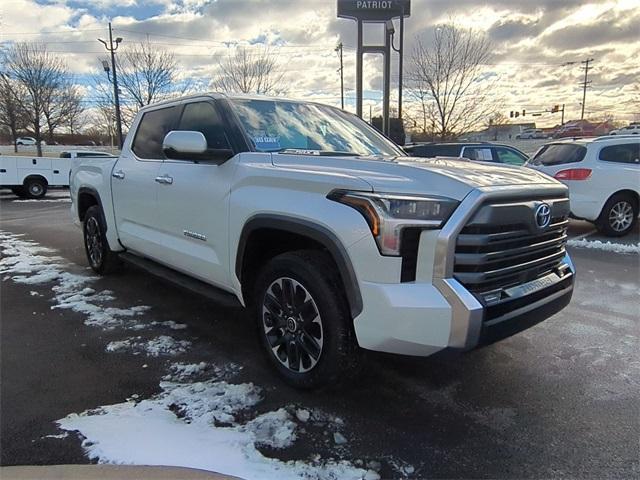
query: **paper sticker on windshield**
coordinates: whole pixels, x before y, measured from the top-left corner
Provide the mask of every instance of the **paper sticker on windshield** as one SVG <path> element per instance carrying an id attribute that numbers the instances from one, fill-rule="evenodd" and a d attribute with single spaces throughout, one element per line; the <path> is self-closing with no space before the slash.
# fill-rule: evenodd
<path id="1" fill-rule="evenodd" d="M 264 150 L 277 150 L 281 148 L 279 140 L 279 136 L 274 137 L 270 136 L 266 136 L 254 136 L 253 140 L 257 149 Z"/>

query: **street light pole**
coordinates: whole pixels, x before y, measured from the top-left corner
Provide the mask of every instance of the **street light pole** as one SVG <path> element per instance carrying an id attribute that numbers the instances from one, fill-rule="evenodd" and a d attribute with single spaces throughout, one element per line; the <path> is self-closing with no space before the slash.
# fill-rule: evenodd
<path id="1" fill-rule="evenodd" d="M 112 29 L 111 22 L 109 22 L 109 43 L 102 39 L 98 39 L 105 47 L 108 52 L 109 50 L 111 57 L 111 67 L 113 74 L 114 100 L 115 106 L 115 112 L 117 129 L 120 149 L 122 148 L 123 142 L 122 126 L 120 110 L 119 93 L 117 79 L 117 75 L 115 57 L 115 52 L 123 39 L 120 37 L 115 38 L 115 47 L 112 35 Z"/>

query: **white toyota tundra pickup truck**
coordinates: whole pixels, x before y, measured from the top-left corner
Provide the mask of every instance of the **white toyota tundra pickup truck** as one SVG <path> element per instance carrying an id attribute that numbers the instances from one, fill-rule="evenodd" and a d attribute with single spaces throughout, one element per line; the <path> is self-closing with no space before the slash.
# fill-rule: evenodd
<path id="1" fill-rule="evenodd" d="M 280 375 L 293 386 L 310 388 L 342 381 L 358 365 L 361 349 L 424 356 L 446 349 L 468 350 L 497 341 L 529 327 L 558 312 L 570 302 L 576 270 L 565 250 L 569 209 L 566 186 L 531 169 L 444 158 L 412 158 L 356 116 L 332 107 L 309 102 L 271 98 L 206 94 L 143 107 L 133 123 L 119 158 L 80 162 L 71 173 L 72 215 L 82 228 L 89 265 L 100 275 L 111 271 L 124 261 L 227 304 L 238 304 L 251 309 L 265 353 Z"/>

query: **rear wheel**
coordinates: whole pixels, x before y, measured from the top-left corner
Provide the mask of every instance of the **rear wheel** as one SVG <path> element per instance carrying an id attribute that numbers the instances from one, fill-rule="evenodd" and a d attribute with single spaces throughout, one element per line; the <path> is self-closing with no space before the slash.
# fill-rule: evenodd
<path id="1" fill-rule="evenodd" d="M 318 251 L 304 250 L 277 255 L 263 269 L 256 283 L 254 293 L 255 313 L 260 341 L 270 362 L 286 382 L 297 388 L 311 388 L 336 385 L 353 373 L 359 363 L 360 351 L 356 343 L 346 299 L 330 255 Z"/>
<path id="2" fill-rule="evenodd" d="M 24 183 L 23 189 L 27 198 L 34 199 L 39 199 L 43 198 L 46 194 L 47 190 L 47 185 L 46 181 L 40 178 L 28 178 Z"/>
<path id="3" fill-rule="evenodd" d="M 97 273 L 101 275 L 107 274 L 117 270 L 120 264 L 117 253 L 110 250 L 105 234 L 106 230 L 102 217 L 100 207 L 96 206 L 92 206 L 86 212 L 83 223 L 83 232 L 86 256 L 92 269 Z"/>
<path id="4" fill-rule="evenodd" d="M 624 193 L 620 193 L 613 196 L 607 201 L 596 223 L 597 229 L 607 236 L 617 237 L 623 236 L 630 232 L 634 227 L 638 218 L 638 201 L 630 195 Z"/>

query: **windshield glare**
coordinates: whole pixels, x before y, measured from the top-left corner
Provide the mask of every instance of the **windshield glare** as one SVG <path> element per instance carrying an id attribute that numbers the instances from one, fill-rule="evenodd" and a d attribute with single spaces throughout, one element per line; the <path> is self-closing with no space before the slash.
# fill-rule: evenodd
<path id="1" fill-rule="evenodd" d="M 257 151 L 266 152 L 276 152 L 290 149 L 348 153 L 361 155 L 394 156 L 404 155 L 400 149 L 359 118 L 335 108 L 316 104 L 288 101 L 253 99 L 233 99 L 232 103 L 246 132 L 253 142 Z"/>

